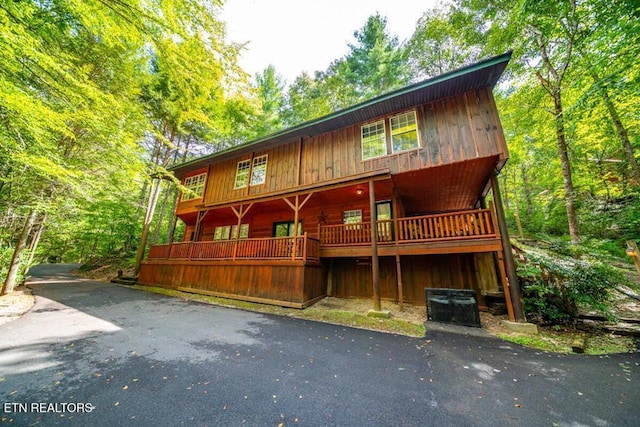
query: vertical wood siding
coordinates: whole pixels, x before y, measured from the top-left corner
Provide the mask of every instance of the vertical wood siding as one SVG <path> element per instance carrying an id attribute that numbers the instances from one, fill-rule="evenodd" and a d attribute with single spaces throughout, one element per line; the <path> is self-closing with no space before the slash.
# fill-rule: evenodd
<path id="1" fill-rule="evenodd" d="M 309 185 L 349 177 L 356 177 L 361 174 L 387 168 L 394 174 L 489 156 L 506 156 L 506 148 L 495 105 L 490 89 L 479 89 L 416 107 L 420 147 L 369 160 L 362 160 L 360 133 L 361 123 L 316 136 L 295 140 L 264 151 L 259 151 L 213 164 L 205 197 L 204 203 L 221 203 L 250 196 L 262 195 L 294 189 L 299 185 Z M 238 161 L 249 159 L 268 154 L 267 178 L 264 184 L 234 190 L 235 173 Z"/>

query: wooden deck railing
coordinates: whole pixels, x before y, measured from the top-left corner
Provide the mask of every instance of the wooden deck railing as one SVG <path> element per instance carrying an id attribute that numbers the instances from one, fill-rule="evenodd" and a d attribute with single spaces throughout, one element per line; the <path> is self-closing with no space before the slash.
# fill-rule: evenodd
<path id="1" fill-rule="evenodd" d="M 224 260 L 253 259 L 291 260 L 318 260 L 320 256 L 320 247 L 371 245 L 371 223 L 356 223 L 354 224 L 324 225 L 319 226 L 319 240 L 306 235 L 295 237 L 242 239 L 238 240 L 191 242 L 185 242 L 152 246 L 149 251 L 148 259 Z M 486 209 L 377 221 L 377 239 L 380 244 L 433 242 L 498 237 L 491 210 Z"/>
<path id="2" fill-rule="evenodd" d="M 491 211 L 487 209 L 457 212 L 377 221 L 377 239 L 380 244 L 422 242 L 496 237 L 496 231 Z M 328 225 L 320 226 L 319 233 L 321 246 L 369 245 L 371 241 L 371 223 L 352 224 Z"/>
<path id="3" fill-rule="evenodd" d="M 306 233 L 302 236 L 293 237 L 229 240 L 221 241 L 184 242 L 161 245 L 151 246 L 147 259 L 175 259 L 198 260 L 221 260 L 254 259 L 295 260 L 318 260 L 320 245 L 319 240 L 309 237 Z"/>

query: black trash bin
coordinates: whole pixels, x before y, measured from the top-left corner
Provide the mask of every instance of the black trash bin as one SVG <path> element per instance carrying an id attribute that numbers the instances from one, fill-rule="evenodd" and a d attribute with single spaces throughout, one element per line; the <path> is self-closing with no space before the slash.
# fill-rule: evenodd
<path id="1" fill-rule="evenodd" d="M 469 290 L 442 288 L 425 288 L 426 307 L 428 320 L 474 327 L 480 327 L 480 320 L 476 294 L 474 290 Z"/>

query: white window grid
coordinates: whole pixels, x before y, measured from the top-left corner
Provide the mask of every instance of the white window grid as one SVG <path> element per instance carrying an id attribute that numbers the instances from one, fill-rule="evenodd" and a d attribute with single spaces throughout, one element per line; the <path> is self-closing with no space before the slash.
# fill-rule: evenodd
<path id="1" fill-rule="evenodd" d="M 266 178 L 268 155 L 263 155 L 253 159 L 253 164 L 251 174 L 251 185 L 258 185 L 266 183 Z"/>
<path id="2" fill-rule="evenodd" d="M 251 160 L 244 160 L 239 162 L 238 161 L 235 180 L 234 185 L 234 189 L 237 189 L 247 187 L 249 175 L 249 171 L 251 164 Z"/>
<path id="3" fill-rule="evenodd" d="M 188 193 L 186 192 L 182 194 L 181 201 L 187 201 L 203 197 L 204 188 L 207 174 L 203 173 L 198 175 L 197 175 L 186 178 L 184 182 L 184 186 L 194 193 Z"/>
<path id="4" fill-rule="evenodd" d="M 365 160 L 386 155 L 387 154 L 385 124 L 385 121 L 381 120 L 373 123 L 363 125 L 361 128 L 362 152 L 362 159 Z"/>
<path id="5" fill-rule="evenodd" d="M 392 117 L 390 118 L 391 138 L 391 143 L 393 152 L 404 151 L 419 148 L 418 134 L 417 129 L 417 121 L 415 111 L 410 111 Z"/>

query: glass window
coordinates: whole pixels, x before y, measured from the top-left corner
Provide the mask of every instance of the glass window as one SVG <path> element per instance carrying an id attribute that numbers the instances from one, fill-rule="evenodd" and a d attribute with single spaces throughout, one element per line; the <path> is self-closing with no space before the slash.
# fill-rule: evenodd
<path id="1" fill-rule="evenodd" d="M 343 212 L 343 223 L 346 224 L 362 223 L 362 210 L 348 210 Z"/>
<path id="2" fill-rule="evenodd" d="M 186 192 L 182 194 L 181 201 L 185 201 L 192 200 L 198 198 L 202 198 L 203 194 L 207 173 L 197 175 L 186 178 L 184 182 L 184 186 L 193 193 L 188 193 Z"/>
<path id="3" fill-rule="evenodd" d="M 215 228 L 214 235 L 214 241 L 227 240 L 229 240 L 229 235 L 231 227 L 229 226 L 219 226 Z"/>
<path id="4" fill-rule="evenodd" d="M 288 222 L 284 222 L 274 223 L 273 228 L 273 237 L 289 237 L 293 236 L 294 228 L 294 224 L 293 220 Z M 298 231 L 297 235 L 299 236 L 303 234 L 302 222 L 298 222 Z"/>
<path id="5" fill-rule="evenodd" d="M 362 159 L 364 160 L 385 155 L 387 154 L 384 120 L 366 125 L 363 125 L 361 129 L 362 135 Z"/>
<path id="6" fill-rule="evenodd" d="M 263 155 L 253 159 L 253 165 L 251 175 L 251 185 L 257 185 L 266 183 L 267 161 L 267 155 Z"/>
<path id="7" fill-rule="evenodd" d="M 235 189 L 242 188 L 246 187 L 248 183 L 249 171 L 251 163 L 252 161 L 248 160 L 238 162 L 234 187 Z"/>
<path id="8" fill-rule="evenodd" d="M 239 239 L 244 239 L 248 238 L 249 232 L 249 225 L 247 224 L 241 224 L 240 227 L 240 234 Z M 238 231 L 238 227 L 237 225 L 233 225 L 231 229 L 231 238 L 236 240 Z"/>
<path id="9" fill-rule="evenodd" d="M 420 147 L 419 146 L 417 132 L 416 116 L 414 111 L 410 111 L 410 112 L 398 115 L 390 118 L 391 136 L 392 146 L 393 152 L 408 150 Z"/>

